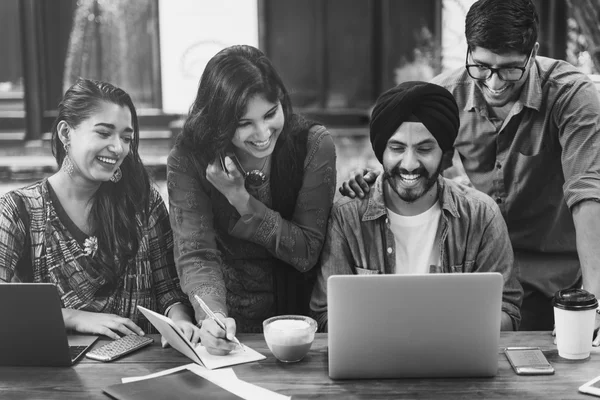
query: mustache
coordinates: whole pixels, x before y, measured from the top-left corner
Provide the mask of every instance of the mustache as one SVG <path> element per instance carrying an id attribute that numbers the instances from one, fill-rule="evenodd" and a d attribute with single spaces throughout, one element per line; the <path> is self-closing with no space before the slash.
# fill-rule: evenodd
<path id="1" fill-rule="evenodd" d="M 405 175 L 418 175 L 422 176 L 426 178 L 429 178 L 429 174 L 427 170 L 423 167 L 420 167 L 411 171 L 409 171 L 396 165 L 397 166 L 393 167 L 389 174 L 389 175 L 394 176 L 398 176 L 402 174 Z"/>

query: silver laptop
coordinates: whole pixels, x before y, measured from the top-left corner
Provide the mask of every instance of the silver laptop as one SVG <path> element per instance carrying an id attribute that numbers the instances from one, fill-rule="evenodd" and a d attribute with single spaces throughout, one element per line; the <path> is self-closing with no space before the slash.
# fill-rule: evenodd
<path id="1" fill-rule="evenodd" d="M 396 275 L 349 275 L 331 276 L 327 283 L 329 376 L 334 379 L 440 377 L 482 377 L 497 375 L 503 279 L 499 273 L 465 273 L 458 274 Z"/>
<path id="2" fill-rule="evenodd" d="M 82 357 L 98 338 L 98 336 L 80 335 L 67 335 L 63 320 L 60 300 L 56 287 L 49 283 L 2 283 L 0 287 L 0 314 L 2 321 L 2 327 L 0 331 L 0 365 L 23 366 L 69 366 Z"/>

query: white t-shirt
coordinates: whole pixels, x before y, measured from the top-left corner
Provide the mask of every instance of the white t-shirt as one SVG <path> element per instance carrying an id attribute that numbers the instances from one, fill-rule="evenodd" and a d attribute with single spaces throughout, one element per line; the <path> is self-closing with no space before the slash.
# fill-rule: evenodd
<path id="1" fill-rule="evenodd" d="M 440 255 L 439 246 L 435 246 L 435 240 L 441 214 L 441 208 L 438 201 L 431 208 L 421 214 L 414 216 L 403 216 L 392 212 L 389 208 L 387 209 L 390 222 L 390 227 L 395 239 L 396 261 L 395 274 L 422 274 L 429 273 L 430 265 L 440 265 Z"/>

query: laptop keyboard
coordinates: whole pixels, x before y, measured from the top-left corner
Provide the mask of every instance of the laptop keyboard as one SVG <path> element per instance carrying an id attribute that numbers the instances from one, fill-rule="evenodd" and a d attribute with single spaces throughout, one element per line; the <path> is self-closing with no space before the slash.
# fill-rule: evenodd
<path id="1" fill-rule="evenodd" d="M 70 359 L 74 361 L 81 353 L 85 351 L 85 349 L 89 346 L 84 346 L 69 346 L 70 353 L 71 357 L 72 358 Z"/>

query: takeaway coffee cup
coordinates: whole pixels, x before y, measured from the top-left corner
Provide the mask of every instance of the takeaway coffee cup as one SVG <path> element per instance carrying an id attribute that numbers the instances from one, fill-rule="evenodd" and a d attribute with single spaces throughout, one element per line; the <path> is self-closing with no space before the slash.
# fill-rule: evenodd
<path id="1" fill-rule="evenodd" d="M 598 301 L 594 295 L 582 289 L 567 289 L 556 292 L 552 302 L 554 307 L 555 324 L 556 334 L 556 340 L 559 356 L 568 359 L 583 359 L 589 357 L 592 346 L 595 317 L 598 305 Z"/>

